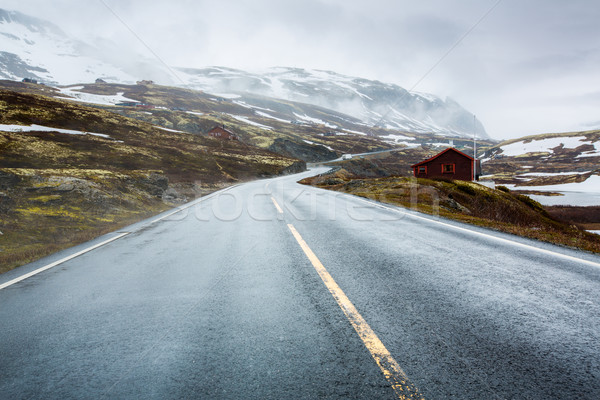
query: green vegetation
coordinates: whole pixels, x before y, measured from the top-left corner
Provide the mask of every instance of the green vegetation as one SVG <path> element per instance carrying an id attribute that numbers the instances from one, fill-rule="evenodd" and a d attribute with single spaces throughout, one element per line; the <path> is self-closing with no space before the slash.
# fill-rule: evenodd
<path id="1" fill-rule="evenodd" d="M 305 179 L 301 183 L 344 192 L 391 204 L 413 209 L 422 212 L 534 239 L 593 252 L 600 253 L 600 242 L 597 236 L 566 222 L 562 222 L 555 218 L 541 205 L 527 196 L 509 191 L 505 188 L 495 190 L 473 182 L 418 179 L 406 177 L 388 177 L 359 179 L 343 169 L 331 175 Z"/>

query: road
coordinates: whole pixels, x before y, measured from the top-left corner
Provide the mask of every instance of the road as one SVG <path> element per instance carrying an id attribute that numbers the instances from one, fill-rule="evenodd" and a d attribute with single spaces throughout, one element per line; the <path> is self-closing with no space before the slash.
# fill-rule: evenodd
<path id="1" fill-rule="evenodd" d="M 17 269 L 0 276 L 0 399 L 58 399 L 81 398 L 107 399 L 326 398 L 363 399 L 425 398 L 430 399 L 600 399 L 600 257 L 500 234 L 337 193 L 298 185 L 299 175 L 247 183 L 210 195 L 187 206 Z"/>

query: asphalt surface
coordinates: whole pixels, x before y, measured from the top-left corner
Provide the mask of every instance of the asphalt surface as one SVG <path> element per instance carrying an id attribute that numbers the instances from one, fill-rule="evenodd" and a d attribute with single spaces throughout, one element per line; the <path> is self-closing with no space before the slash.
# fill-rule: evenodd
<path id="1" fill-rule="evenodd" d="M 111 238 L 123 236 L 44 271 L 0 289 L 0 399 L 136 398 L 153 399 L 325 398 L 368 399 L 399 398 L 365 344 L 291 232 L 290 224 L 300 235 L 424 398 L 434 399 L 600 399 L 600 257 L 517 238 L 372 203 L 355 197 L 298 185 L 299 175 L 243 184 L 201 199 L 184 210 L 140 223 L 0 276 L 0 286 L 18 277 Z"/>

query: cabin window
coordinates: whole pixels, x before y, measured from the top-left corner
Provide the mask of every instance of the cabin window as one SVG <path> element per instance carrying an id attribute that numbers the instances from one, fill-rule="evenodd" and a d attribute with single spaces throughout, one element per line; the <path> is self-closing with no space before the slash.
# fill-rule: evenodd
<path id="1" fill-rule="evenodd" d="M 455 173 L 455 164 L 442 164 L 442 173 Z"/>
<path id="2" fill-rule="evenodd" d="M 426 174 L 427 172 L 427 167 L 425 166 L 419 166 L 418 169 L 418 174 Z"/>

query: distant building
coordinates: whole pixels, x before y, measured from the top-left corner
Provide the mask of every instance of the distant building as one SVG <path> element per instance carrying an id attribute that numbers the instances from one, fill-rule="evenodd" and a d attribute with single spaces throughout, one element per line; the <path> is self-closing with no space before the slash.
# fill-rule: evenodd
<path id="1" fill-rule="evenodd" d="M 151 80 L 141 80 L 136 82 L 137 85 L 150 85 L 155 83 Z"/>
<path id="2" fill-rule="evenodd" d="M 38 83 L 37 80 L 30 78 L 24 78 L 22 81 L 22 82 L 27 83 L 31 83 L 36 84 Z"/>
<path id="3" fill-rule="evenodd" d="M 238 136 L 234 133 L 230 131 L 223 126 L 216 126 L 206 133 L 208 134 L 206 135 L 221 139 L 228 140 L 239 140 Z"/>
<path id="4" fill-rule="evenodd" d="M 419 163 L 412 165 L 414 176 L 418 178 L 438 179 L 442 178 L 456 180 L 462 180 L 469 181 L 473 180 L 473 168 L 474 158 L 454 148 L 449 148 L 436 155 Z M 480 161 L 476 159 L 477 165 L 477 170 L 476 179 L 478 180 L 481 173 Z"/>

